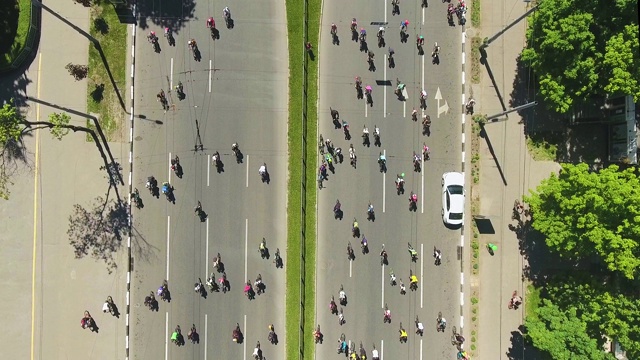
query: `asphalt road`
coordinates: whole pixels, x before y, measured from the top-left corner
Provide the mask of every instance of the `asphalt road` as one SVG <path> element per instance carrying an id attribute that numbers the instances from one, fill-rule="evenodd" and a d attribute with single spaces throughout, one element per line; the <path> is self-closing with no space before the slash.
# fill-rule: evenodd
<path id="1" fill-rule="evenodd" d="M 390 1 L 367 2 L 358 0 L 353 2 L 326 1 L 323 6 L 320 52 L 319 132 L 343 150 L 345 162 L 336 166 L 335 174 L 330 173 L 318 197 L 318 281 L 317 285 L 318 321 L 324 335 L 324 343 L 316 348 L 316 358 L 333 358 L 341 332 L 358 347 L 361 340 L 369 356 L 374 345 L 386 359 L 443 359 L 455 357 L 456 351 L 450 342 L 451 327 L 459 323 L 459 261 L 456 254 L 461 231 L 445 228 L 441 216 L 441 177 L 444 172 L 461 170 L 461 125 L 458 120 L 461 109 L 461 50 L 461 26 L 449 27 L 446 18 L 446 3 L 431 1 L 429 7 L 423 10 L 418 3 L 400 2 L 400 15 L 392 16 Z M 351 40 L 350 22 L 353 17 L 357 18 L 358 26 L 366 28 L 369 49 L 375 53 L 375 71 L 368 71 L 365 52 L 359 51 L 359 44 Z M 423 136 L 420 120 L 414 123 L 411 119 L 412 108 L 419 109 L 419 93 L 423 88 L 429 93 L 426 113 L 432 117 L 431 136 Z M 329 314 L 328 304 L 332 295 L 337 299 L 341 283 L 346 291 L 349 303 L 343 307 L 346 324 L 339 326 L 337 316 Z M 371 85 L 374 103 L 371 107 L 356 98 L 354 76 L 362 76 L 363 86 Z M 351 128 L 352 140 L 346 141 L 341 130 L 335 130 L 331 120 L 329 107 L 336 109 Z M 424 142 L 431 148 L 431 160 L 424 163 L 422 173 L 413 172 L 412 152 L 420 153 Z M 354 216 L 358 220 L 361 231 L 368 241 L 370 253 L 363 256 L 360 250 L 360 239 L 351 237 L 351 227 Z M 399 286 L 389 286 L 389 274 L 391 270 L 406 284 L 407 294 L 401 296 Z M 386 47 L 378 48 L 376 36 L 379 25 L 374 22 L 386 23 Z M 396 79 L 406 84 L 408 99 L 402 103 L 395 95 Z M 407 43 L 400 43 L 399 23 L 406 18 L 410 22 Z M 394 180 L 398 173 L 405 173 L 405 194 L 397 196 Z M 435 41 L 441 46 L 440 65 L 432 65 L 430 54 Z M 448 321 L 445 333 L 436 332 L 436 318 L 439 310 Z M 380 151 L 386 154 L 388 171 L 383 175 L 379 170 L 377 161 Z M 419 287 L 417 292 L 409 291 L 409 270 L 418 275 Z M 418 194 L 417 212 L 409 212 L 408 200 L 411 190 Z M 349 165 L 348 151 L 351 142 L 358 157 L 357 170 Z M 370 129 L 371 148 L 363 147 L 361 136 L 364 125 Z M 332 210 L 337 198 L 342 204 L 343 220 L 335 220 Z M 419 56 L 415 41 L 416 34 L 425 36 L 424 56 Z M 442 265 L 435 267 L 432 255 L 434 245 L 443 252 Z M 400 321 L 409 334 L 408 344 L 400 344 L 398 340 Z M 379 254 L 383 243 L 389 255 L 389 266 L 381 267 Z M 388 68 L 386 57 L 388 46 L 395 50 L 395 68 Z M 416 335 L 414 321 L 417 314 L 425 327 L 424 337 Z M 339 45 L 332 44 L 330 32 L 331 22 L 338 26 Z M 373 145 L 373 125 L 380 127 L 381 148 Z M 408 241 L 419 253 L 419 260 L 412 264 L 407 248 Z M 367 221 L 366 211 L 369 201 L 375 206 L 375 222 Z M 383 310 L 387 303 L 392 315 L 392 324 L 383 324 Z M 346 247 L 349 240 L 355 250 L 355 261 L 347 261 Z M 442 96 L 439 112 L 435 96 L 439 89 Z"/>
<path id="2" fill-rule="evenodd" d="M 287 79 L 288 73 L 284 3 L 275 1 L 257 2 L 242 1 L 226 4 L 215 2 L 195 4 L 194 17 L 181 28 L 175 30 L 176 47 L 169 46 L 161 28 L 138 29 L 136 52 L 136 110 L 134 160 L 135 183 L 143 197 L 144 209 L 134 211 L 135 223 L 132 352 L 134 359 L 157 359 L 239 359 L 250 358 L 257 340 L 261 342 L 264 356 L 273 359 L 284 359 L 284 310 L 285 276 L 283 269 L 276 269 L 272 256 L 279 247 L 286 267 L 286 179 Z M 211 260 L 217 253 L 221 254 L 231 288 L 229 293 L 210 293 L 205 300 L 194 292 L 194 284 L 200 277 L 204 283 L 213 266 Z M 148 175 L 154 175 L 160 184 L 168 179 L 175 188 L 176 203 L 172 204 L 161 194 L 159 199 L 153 198 L 144 187 Z M 170 303 L 160 301 L 159 312 L 153 313 L 143 305 L 144 296 L 159 287 L 167 278 L 172 299 Z M 175 325 L 180 325 L 185 339 L 192 323 L 200 335 L 200 345 L 187 344 L 180 348 L 168 341 Z M 259 272 L 262 276 L 267 292 L 250 302 L 242 293 L 246 279 L 254 280 Z M 204 23 L 210 15 L 215 18 L 221 37 L 213 41 Z M 160 38 L 161 53 L 157 55 L 145 38 L 149 30 L 154 30 Z M 179 156 L 185 175 L 180 179 L 170 171 L 169 158 Z M 165 113 L 155 97 L 162 87 L 167 93 L 171 108 Z M 195 61 L 187 47 L 188 39 L 196 39 L 201 55 L 201 61 Z M 230 6 L 235 27 L 226 29 L 222 15 L 223 6 Z M 270 260 L 261 259 L 257 247 L 264 236 L 271 254 Z M 237 345 L 232 342 L 232 331 L 240 323 L 246 342 Z M 267 340 L 268 324 L 273 324 L 281 344 L 271 345 Z M 262 183 L 257 170 L 264 162 L 268 166 L 270 184 Z M 221 173 L 211 164 L 211 154 L 220 152 L 224 167 Z M 230 147 L 236 141 L 244 155 L 242 163 L 236 163 Z M 201 201 L 203 210 L 208 216 L 204 223 L 193 214 L 197 201 Z M 167 91 L 182 81 L 187 98 L 179 100 L 175 92 Z M 203 150 L 193 151 L 200 144 Z"/>

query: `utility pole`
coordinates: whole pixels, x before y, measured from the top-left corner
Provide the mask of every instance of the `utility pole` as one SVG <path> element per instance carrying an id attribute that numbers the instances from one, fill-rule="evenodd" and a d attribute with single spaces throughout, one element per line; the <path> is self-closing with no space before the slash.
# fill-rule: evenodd
<path id="1" fill-rule="evenodd" d="M 497 118 L 499 117 L 517 111 L 526 109 L 537 105 L 538 103 L 539 102 L 535 101 L 504 111 L 499 113 L 491 116 L 487 116 L 485 120 L 487 121 L 485 122 L 495 122 L 504 121 L 508 119 L 508 118 L 503 119 L 501 120 Z"/>
<path id="2" fill-rule="evenodd" d="M 536 5 L 515 20 L 510 24 L 490 38 L 485 38 L 482 43 L 480 47 L 480 50 L 482 50 L 489 46 L 490 43 L 494 41 L 512 27 L 514 26 L 523 19 L 527 17 L 531 12 L 535 11 L 538 7 L 538 5 Z"/>

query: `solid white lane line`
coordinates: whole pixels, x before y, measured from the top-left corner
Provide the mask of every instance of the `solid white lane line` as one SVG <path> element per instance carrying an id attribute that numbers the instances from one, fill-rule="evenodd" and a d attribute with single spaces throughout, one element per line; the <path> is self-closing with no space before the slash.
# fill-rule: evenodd
<path id="1" fill-rule="evenodd" d="M 207 217 L 206 222 L 206 246 L 205 265 L 205 276 L 208 276 L 209 254 L 209 217 Z"/>
<path id="2" fill-rule="evenodd" d="M 247 330 L 247 325 L 246 327 L 247 321 L 247 316 L 245 313 L 244 318 L 243 330 L 245 331 L 243 344 L 244 350 L 244 359 L 246 360 L 247 356 L 246 338 L 247 338 L 246 334 Z"/>
<path id="3" fill-rule="evenodd" d="M 208 316 L 209 315 L 205 314 L 205 329 L 204 333 L 205 337 L 204 352 L 204 360 L 207 360 L 208 340 L 207 342 L 208 326 Z"/>
<path id="4" fill-rule="evenodd" d="M 169 316 L 168 312 L 165 312 L 165 360 L 168 360 L 168 353 L 169 333 L 169 326 L 168 322 L 169 320 Z"/>
<path id="5" fill-rule="evenodd" d="M 365 118 L 368 117 L 368 105 L 366 100 L 365 103 Z"/>
<path id="6" fill-rule="evenodd" d="M 425 20 L 425 9 L 423 6 L 422 11 L 422 23 L 424 26 Z"/>
<path id="7" fill-rule="evenodd" d="M 424 359 L 423 358 L 423 339 L 420 339 L 420 347 L 419 354 L 420 354 L 419 356 L 420 360 Z"/>
<path id="8" fill-rule="evenodd" d="M 421 213 L 424 213 L 424 173 L 425 172 L 424 165 L 424 160 L 423 163 L 423 168 L 421 172 Z"/>
<path id="9" fill-rule="evenodd" d="M 171 172 L 172 174 L 171 168 L 171 164 L 172 154 L 173 153 L 169 152 L 169 159 L 168 176 L 168 182 L 171 183 Z"/>
<path id="10" fill-rule="evenodd" d="M 167 250 L 166 259 L 166 279 L 168 282 L 169 278 L 169 271 L 170 265 L 169 267 L 170 261 L 169 262 L 170 256 L 170 216 L 167 216 L 167 237 L 166 246 Z"/>
<path id="11" fill-rule="evenodd" d="M 210 185 L 210 164 L 211 166 L 210 154 L 208 154 L 207 157 L 207 187 L 211 186 Z"/>
<path id="12" fill-rule="evenodd" d="M 385 117 L 386 119 L 387 111 L 387 86 L 384 86 L 383 91 L 383 117 Z M 385 54 L 384 58 L 384 62 L 385 66 L 384 67 L 384 75 L 383 77 L 384 81 L 387 81 L 387 65 L 386 67 L 387 61 L 387 54 Z M 386 6 L 386 1 L 385 4 Z"/>
<path id="13" fill-rule="evenodd" d="M 248 189 L 249 183 L 249 155 L 247 155 L 246 158 L 247 162 L 246 160 L 247 167 L 246 165 L 246 186 Z"/>
<path id="14" fill-rule="evenodd" d="M 173 66 L 174 60 L 175 59 L 171 58 L 170 65 L 170 89 L 173 89 Z"/>
<path id="15" fill-rule="evenodd" d="M 248 274 L 247 270 L 248 262 L 248 219 L 245 219 L 245 254 L 244 279 L 247 279 L 247 274 Z"/>
<path id="16" fill-rule="evenodd" d="M 351 260 L 349 260 L 349 276 L 352 277 L 352 265 L 353 261 Z"/>
<path id="17" fill-rule="evenodd" d="M 406 117 L 406 101 L 403 101 L 403 117 L 407 118 Z"/>
<path id="18" fill-rule="evenodd" d="M 382 288 L 381 295 L 381 308 L 385 309 L 384 308 L 384 296 L 385 278 L 385 266 L 384 263 L 381 267 L 381 290 Z"/>
<path id="19" fill-rule="evenodd" d="M 423 308 L 424 280 L 424 243 L 421 243 L 421 251 L 420 249 L 421 255 L 421 270 L 420 268 L 421 274 L 421 278 L 420 283 L 421 281 L 422 285 L 420 288 L 420 305 L 421 309 Z"/>
<path id="20" fill-rule="evenodd" d="M 209 68 L 208 89 L 209 93 L 211 93 L 212 75 L 212 61 L 210 58 L 209 63 Z"/>
<path id="21" fill-rule="evenodd" d="M 384 360 L 384 354 L 383 356 L 384 350 L 384 340 L 381 340 L 380 349 L 380 359 L 383 360 Z"/>
<path id="22" fill-rule="evenodd" d="M 382 207 L 383 209 L 383 213 L 385 213 L 386 207 L 386 185 L 385 187 L 386 181 L 386 172 L 383 172 L 383 203 Z M 383 152 L 383 154 L 386 160 L 386 149 L 384 149 Z"/>

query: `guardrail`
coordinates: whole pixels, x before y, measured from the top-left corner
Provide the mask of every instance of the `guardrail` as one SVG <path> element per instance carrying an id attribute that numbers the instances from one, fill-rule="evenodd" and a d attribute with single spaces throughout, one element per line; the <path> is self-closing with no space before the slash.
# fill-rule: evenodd
<path id="1" fill-rule="evenodd" d="M 36 45 L 36 41 L 40 27 L 41 13 L 41 8 L 34 3 L 40 0 L 32 0 L 30 8 L 30 18 L 29 27 L 24 45 L 15 58 L 7 68 L 0 69 L 0 73 L 14 70 L 20 67 L 23 63 L 31 54 Z"/>

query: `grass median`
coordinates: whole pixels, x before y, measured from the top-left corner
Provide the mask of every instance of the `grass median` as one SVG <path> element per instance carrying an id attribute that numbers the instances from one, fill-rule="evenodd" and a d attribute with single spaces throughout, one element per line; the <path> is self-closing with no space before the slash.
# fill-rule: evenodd
<path id="1" fill-rule="evenodd" d="M 124 119 L 124 111 L 118 97 L 119 92 L 124 99 L 126 81 L 127 25 L 120 22 L 114 7 L 104 0 L 91 7 L 91 26 L 90 30 L 91 36 L 98 40 L 108 65 L 106 67 L 100 52 L 91 44 L 89 48 L 88 98 L 87 107 L 89 112 L 99 114 L 100 124 L 107 138 L 111 141 L 118 141 L 121 136 L 121 132 Z M 93 128 L 93 124 L 88 121 L 86 125 Z M 118 88 L 114 90 L 114 82 Z"/>
<path id="2" fill-rule="evenodd" d="M 316 240 L 315 222 L 316 214 L 315 167 L 317 155 L 316 143 L 317 133 L 317 52 L 314 61 L 309 60 L 307 64 L 307 105 L 306 135 L 302 124 L 303 96 L 304 56 L 308 56 L 304 50 L 304 3 L 296 0 L 286 0 L 289 55 L 289 107 L 288 140 L 289 157 L 288 162 L 289 173 L 287 215 L 288 219 L 287 240 L 288 238 L 286 273 L 287 290 L 286 301 L 286 359 L 312 358 L 315 346 L 312 334 L 315 324 L 315 262 Z M 313 45 L 318 43 L 321 0 L 308 0 L 308 39 Z M 302 161 L 306 162 L 308 172 L 303 192 L 302 176 L 304 169 Z M 304 199 L 306 203 L 306 219 L 303 225 L 301 207 Z M 305 247 L 302 255 L 301 232 L 305 229 Z M 305 134 L 308 144 L 305 150 L 302 141 Z M 301 282 L 301 275 L 304 275 L 304 287 Z"/>

